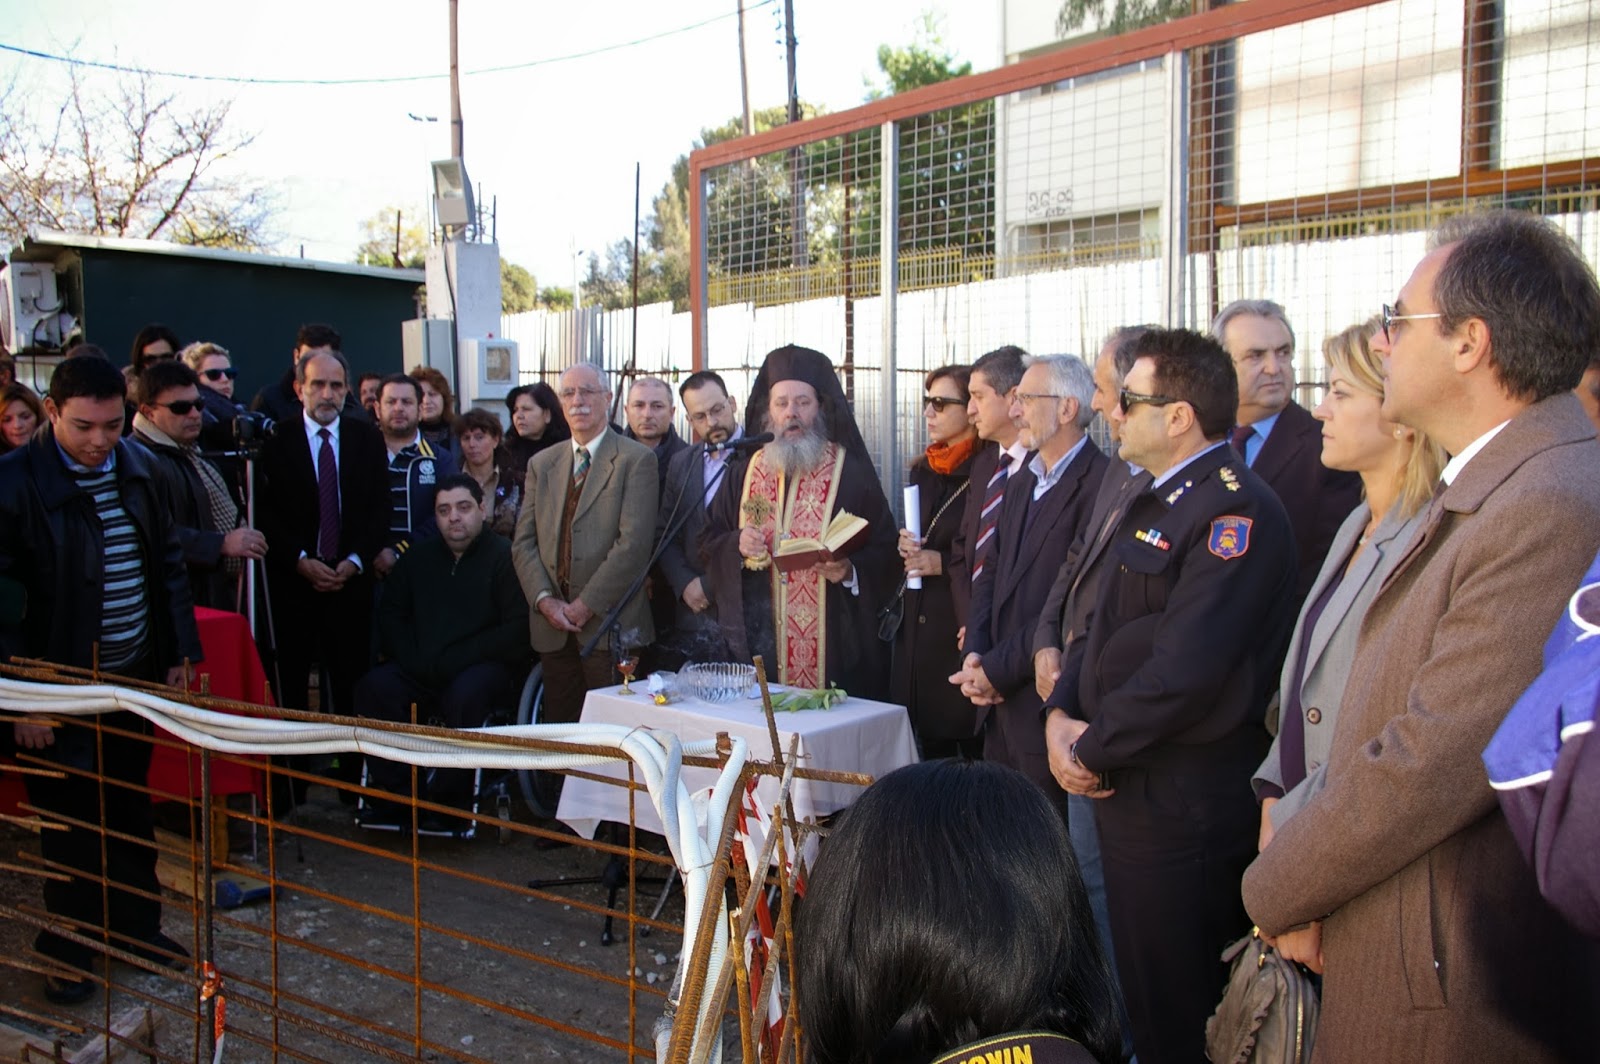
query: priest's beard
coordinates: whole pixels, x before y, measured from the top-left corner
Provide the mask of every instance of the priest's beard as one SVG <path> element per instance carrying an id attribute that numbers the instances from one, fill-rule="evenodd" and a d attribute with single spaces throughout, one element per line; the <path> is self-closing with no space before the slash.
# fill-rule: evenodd
<path id="1" fill-rule="evenodd" d="M 793 479 L 817 469 L 823 461 L 828 441 L 819 419 L 807 429 L 804 435 L 798 438 L 788 438 L 781 435 L 763 447 L 765 462 L 780 468 L 786 477 Z M 781 426 L 768 425 L 769 429 L 780 432 Z"/>

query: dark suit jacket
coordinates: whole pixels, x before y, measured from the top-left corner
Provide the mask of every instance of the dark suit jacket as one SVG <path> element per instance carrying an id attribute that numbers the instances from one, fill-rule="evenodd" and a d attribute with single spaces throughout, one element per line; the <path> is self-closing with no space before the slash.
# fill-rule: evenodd
<path id="1" fill-rule="evenodd" d="M 973 458 L 969 478 L 970 487 L 961 511 L 961 520 L 951 550 L 950 576 L 958 627 L 968 623 L 971 606 L 972 581 L 971 576 L 974 564 L 974 554 L 985 491 L 998 463 L 999 447 L 994 441 L 980 441 Z"/>
<path id="2" fill-rule="evenodd" d="M 684 590 L 696 579 L 704 576 L 697 546 L 707 523 L 708 508 L 705 504 L 705 466 L 702 448 L 697 445 L 687 445 L 679 449 L 668 462 L 656 526 L 657 543 L 666 533 L 670 517 L 682 521 L 679 531 L 662 549 L 657 567 L 667 583 L 674 603 L 672 632 L 657 631 L 658 640 L 671 640 L 678 651 L 697 660 L 721 660 L 709 657 L 724 646 L 715 608 L 696 614 L 682 600 Z M 735 464 L 735 453 L 727 452 L 721 461 L 722 475 L 719 481 L 727 479 L 729 467 Z M 702 588 L 709 600 L 712 592 L 710 582 L 702 579 Z"/>
<path id="3" fill-rule="evenodd" d="M 1303 601 L 1318 573 L 1341 523 L 1361 500 L 1361 482 L 1358 474 L 1328 469 L 1321 462 L 1321 425 L 1307 410 L 1291 400 L 1280 415 L 1250 468 L 1274 490 L 1288 514 L 1298 553 L 1296 605 Z"/>
<path id="4" fill-rule="evenodd" d="M 996 551 L 974 588 L 965 644 L 967 653 L 979 653 L 986 676 L 1006 700 L 1003 707 L 1021 706 L 1036 711 L 1041 704 L 1033 685 L 1033 633 L 1055 574 L 1064 562 L 1087 517 L 1108 461 L 1091 440 L 1087 441 L 1057 482 L 1035 505 L 1031 498 L 1037 478 L 1025 467 L 1009 478 L 996 531 Z"/>
<path id="5" fill-rule="evenodd" d="M 304 582 L 294 571 L 301 554 L 318 555 L 319 509 L 316 464 L 306 435 L 304 413 L 279 421 L 276 435 L 263 447 L 258 464 L 258 523 L 269 544 L 268 563 L 275 571 L 274 578 Z M 339 421 L 339 472 L 341 527 L 338 560 L 354 553 L 360 560 L 364 571 L 370 575 L 372 560 L 387 542 L 390 507 L 387 454 L 380 432 L 361 416 L 342 414 Z"/>

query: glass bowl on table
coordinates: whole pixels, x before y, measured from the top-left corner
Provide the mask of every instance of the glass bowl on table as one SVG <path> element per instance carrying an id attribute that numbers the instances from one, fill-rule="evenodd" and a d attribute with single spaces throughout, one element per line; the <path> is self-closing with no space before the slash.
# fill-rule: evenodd
<path id="1" fill-rule="evenodd" d="M 691 692 L 704 701 L 712 703 L 725 703 L 736 699 L 750 697 L 756 682 L 754 666 L 725 663 L 701 663 L 686 666 L 679 675 Z"/>

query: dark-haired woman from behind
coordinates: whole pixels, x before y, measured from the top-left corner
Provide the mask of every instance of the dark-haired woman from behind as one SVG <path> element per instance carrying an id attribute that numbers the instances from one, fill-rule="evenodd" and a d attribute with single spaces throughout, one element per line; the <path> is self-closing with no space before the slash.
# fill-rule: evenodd
<path id="1" fill-rule="evenodd" d="M 815 1064 L 951 1064 L 972 1059 L 1017 1059 L 1025 1048 L 1034 1064 L 1103 1064 L 1120 1059 L 1120 1035 L 1114 987 L 1063 822 L 1041 790 L 1019 772 L 999 764 L 946 759 L 892 771 L 866 790 L 826 840 L 798 911 L 795 935 L 796 990 L 808 1059 Z"/>
<path id="2" fill-rule="evenodd" d="M 913 537 L 907 528 L 900 531 L 898 547 L 906 576 L 921 577 L 921 589 L 903 588 L 901 621 L 896 639 L 891 682 L 891 701 L 907 707 L 922 758 L 981 755 L 982 739 L 977 737 L 977 711 L 974 704 L 944 678 L 962 668 L 957 633 L 960 624 L 956 585 L 949 574 L 955 536 L 961 522 L 977 435 L 967 415 L 969 367 L 947 366 L 930 371 L 925 380 L 922 414 L 930 440 L 925 452 L 911 467 L 908 481 L 919 488 L 921 537 Z"/>

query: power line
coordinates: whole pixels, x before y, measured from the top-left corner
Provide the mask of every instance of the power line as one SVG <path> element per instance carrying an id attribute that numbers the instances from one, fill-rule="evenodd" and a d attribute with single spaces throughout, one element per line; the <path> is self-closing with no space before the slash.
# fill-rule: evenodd
<path id="1" fill-rule="evenodd" d="M 260 78 L 159 70 L 53 54 L 0 42 L 0 50 L 29 58 L 113 72 L 190 81 L 269 86 L 348 86 L 411 83 L 446 79 L 449 73 L 360 78 L 326 79 L 300 78 Z M 712 16 L 697 22 L 627 41 L 563 55 L 468 71 L 466 77 L 518 71 L 586 58 L 634 47 L 695 30 L 737 16 L 737 11 Z M 746 7 L 746 12 L 776 3 L 779 0 L 757 0 Z"/>

